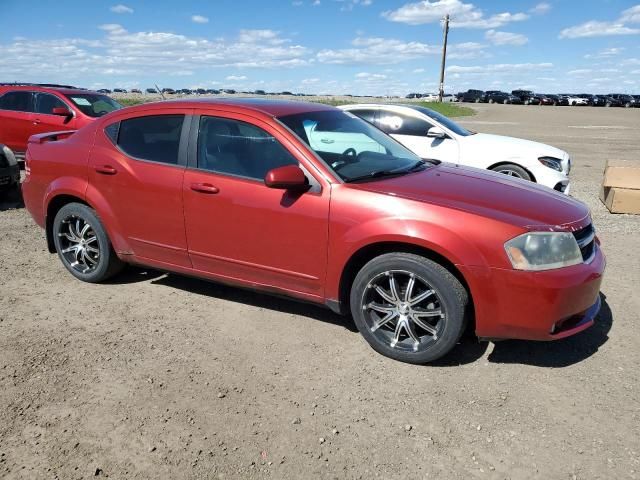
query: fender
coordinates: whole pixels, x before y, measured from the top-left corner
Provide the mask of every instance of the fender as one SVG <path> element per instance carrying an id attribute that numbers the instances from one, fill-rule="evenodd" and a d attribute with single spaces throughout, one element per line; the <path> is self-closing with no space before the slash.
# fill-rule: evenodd
<path id="1" fill-rule="evenodd" d="M 443 257 L 455 265 L 472 265 L 488 268 L 487 259 L 477 247 L 462 236 L 440 225 L 414 219 L 395 218 L 377 219 L 357 224 L 339 237 L 330 238 L 327 279 L 326 298 L 339 298 L 340 281 L 345 268 L 352 257 L 359 251 L 371 245 L 388 242 L 401 243 L 427 249 Z M 386 232 L 380 234 L 373 232 Z"/>
<path id="2" fill-rule="evenodd" d="M 108 202 L 97 188 L 88 182 L 86 192 L 86 201 L 96 211 L 104 226 L 115 251 L 119 256 L 124 255 L 131 254 L 132 250 L 126 238 L 118 232 L 124 231 L 118 219 Z"/>

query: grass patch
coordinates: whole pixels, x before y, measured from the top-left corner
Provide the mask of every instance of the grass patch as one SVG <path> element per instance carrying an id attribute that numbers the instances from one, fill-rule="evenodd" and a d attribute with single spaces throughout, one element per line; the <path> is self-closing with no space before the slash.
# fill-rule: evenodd
<path id="1" fill-rule="evenodd" d="M 455 103 L 445 102 L 441 103 L 435 102 L 404 102 L 400 101 L 391 103 L 422 106 L 438 112 L 448 117 L 461 117 L 474 115 L 475 111 L 471 108 L 465 106 L 461 106 Z M 334 106 L 338 106 L 359 103 L 385 103 L 372 99 L 364 99 L 360 102 L 356 101 L 333 98 L 319 97 L 302 97 L 298 100 L 324 104 Z M 155 101 L 160 101 L 161 99 L 157 97 L 150 98 L 140 97 L 120 97 L 116 99 L 120 104 L 126 107 L 132 106 Z M 187 96 L 184 100 L 190 100 Z"/>
<path id="2" fill-rule="evenodd" d="M 475 110 L 469 107 L 457 105 L 456 103 L 446 102 L 441 103 L 437 102 L 417 102 L 415 103 L 411 103 L 411 105 L 417 105 L 423 107 L 428 108 L 448 117 L 458 117 L 471 116 L 475 114 Z"/>

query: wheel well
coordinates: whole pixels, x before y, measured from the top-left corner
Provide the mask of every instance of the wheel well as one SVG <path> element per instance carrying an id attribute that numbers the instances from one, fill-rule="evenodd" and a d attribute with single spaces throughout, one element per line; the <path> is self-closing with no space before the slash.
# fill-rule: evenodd
<path id="1" fill-rule="evenodd" d="M 52 234 L 53 226 L 53 221 L 56 215 L 61 208 L 70 203 L 80 203 L 85 205 L 89 204 L 80 198 L 70 195 L 58 195 L 51 200 L 47 208 L 45 229 L 48 249 L 51 254 L 56 252 Z"/>
<path id="2" fill-rule="evenodd" d="M 462 274 L 450 260 L 434 251 L 417 245 L 397 242 L 382 242 L 365 246 L 359 250 L 350 258 L 342 272 L 339 289 L 339 293 L 340 313 L 349 313 L 350 295 L 351 287 L 356 276 L 365 264 L 374 258 L 381 255 L 389 253 L 410 253 L 422 256 L 439 264 L 445 268 L 458 279 L 466 290 L 469 298 L 468 319 L 468 326 L 475 331 L 473 308 L 473 298 L 467 282 Z"/>
<path id="3" fill-rule="evenodd" d="M 499 166 L 512 164 L 510 165 L 516 165 L 523 169 L 528 173 L 532 180 L 532 181 L 537 183 L 537 181 L 535 177 L 531 171 L 522 165 L 512 161 L 501 161 L 503 162 L 498 162 L 492 165 L 487 168 L 488 170 L 492 170 Z"/>

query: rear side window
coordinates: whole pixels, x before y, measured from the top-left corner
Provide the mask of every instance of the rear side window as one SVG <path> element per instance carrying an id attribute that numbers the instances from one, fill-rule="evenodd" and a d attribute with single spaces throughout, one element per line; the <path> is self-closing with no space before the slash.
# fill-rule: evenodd
<path id="1" fill-rule="evenodd" d="M 117 144 L 121 150 L 130 156 L 139 159 L 168 164 L 177 165 L 181 133 L 185 115 L 159 115 L 134 118 L 121 121 L 117 132 L 111 132 L 112 135 L 117 135 Z M 110 136 L 108 130 L 106 135 Z"/>
<path id="2" fill-rule="evenodd" d="M 268 171 L 274 168 L 286 165 L 298 165 L 298 161 L 269 133 L 254 125 L 240 121 L 215 117 L 202 116 L 200 122 L 198 141 L 198 168 L 220 173 L 250 178 L 262 181 Z"/>
<path id="3" fill-rule="evenodd" d="M 56 96 L 46 93 L 36 93 L 35 110 L 36 113 L 47 114 L 52 114 L 52 110 L 55 108 L 68 108 L 66 104 Z"/>
<path id="4" fill-rule="evenodd" d="M 393 134 L 415 136 L 426 136 L 427 132 L 433 125 L 422 119 L 406 115 L 393 112 L 380 112 L 378 121 L 380 129 L 389 134 Z"/>
<path id="5" fill-rule="evenodd" d="M 0 109 L 21 112 L 33 112 L 33 96 L 32 92 L 24 91 L 14 91 L 12 92 L 8 92 L 0 97 Z"/>

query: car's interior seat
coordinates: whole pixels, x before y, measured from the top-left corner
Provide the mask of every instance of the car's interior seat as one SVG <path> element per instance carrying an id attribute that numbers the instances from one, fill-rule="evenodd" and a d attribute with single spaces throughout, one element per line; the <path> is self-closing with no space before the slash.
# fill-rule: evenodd
<path id="1" fill-rule="evenodd" d="M 204 138 L 203 139 L 198 150 L 198 167 L 218 172 L 242 176 L 249 176 L 244 164 L 239 157 L 242 156 L 242 150 L 241 139 L 238 134 L 233 132 L 229 124 L 223 120 L 207 120 L 206 125 L 202 132 Z"/>

